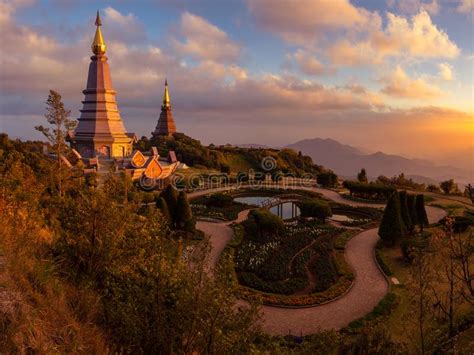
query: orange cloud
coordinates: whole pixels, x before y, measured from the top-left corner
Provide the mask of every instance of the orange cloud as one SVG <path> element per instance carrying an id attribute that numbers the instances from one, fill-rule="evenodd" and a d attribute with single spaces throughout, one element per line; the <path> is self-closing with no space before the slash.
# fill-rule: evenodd
<path id="1" fill-rule="evenodd" d="M 429 15 L 426 11 L 422 11 L 412 17 L 410 21 L 403 17 L 388 13 L 387 18 L 388 22 L 385 28 L 377 28 L 373 27 L 368 31 L 366 39 L 357 41 L 341 40 L 335 44 L 329 47 L 328 52 L 331 61 L 337 64 L 349 66 L 369 65 L 382 63 L 388 57 L 404 57 L 428 59 L 433 58 L 454 58 L 459 55 L 460 50 L 455 43 L 450 40 L 446 32 L 439 29 L 433 24 Z"/>
<path id="2" fill-rule="evenodd" d="M 188 12 L 184 12 L 181 17 L 180 31 L 185 38 L 184 42 L 174 41 L 174 46 L 177 51 L 186 55 L 190 55 L 199 60 L 230 61 L 236 60 L 240 53 L 240 46 L 230 39 L 226 33 L 217 27 L 213 25 L 201 17 Z"/>
<path id="3" fill-rule="evenodd" d="M 420 78 L 416 79 L 411 79 L 400 66 L 397 66 L 394 72 L 391 75 L 381 80 L 387 84 L 382 90 L 382 92 L 390 96 L 392 96 L 407 99 L 430 99 L 441 95 L 441 91 L 436 87 L 429 84 L 424 80 Z"/>
<path id="4" fill-rule="evenodd" d="M 360 27 L 365 26 L 370 19 L 370 13 L 363 8 L 359 8 L 353 5 L 347 0 L 295 0 L 291 2 L 284 0 L 247 0 L 248 7 L 259 25 L 277 34 L 287 41 L 303 44 L 313 40 L 318 31 L 325 29 L 351 28 L 355 26 Z"/>
<path id="5" fill-rule="evenodd" d="M 452 69 L 452 65 L 451 65 L 447 63 L 440 63 L 439 65 L 438 63 L 439 73 L 439 77 L 447 81 L 451 81 L 454 79 L 454 75 Z"/>
<path id="6" fill-rule="evenodd" d="M 289 55 L 289 59 L 295 61 L 300 71 L 308 75 L 316 75 L 335 74 L 335 69 L 327 67 L 322 63 L 312 54 L 308 52 L 301 49 L 298 49 L 293 55 Z"/>

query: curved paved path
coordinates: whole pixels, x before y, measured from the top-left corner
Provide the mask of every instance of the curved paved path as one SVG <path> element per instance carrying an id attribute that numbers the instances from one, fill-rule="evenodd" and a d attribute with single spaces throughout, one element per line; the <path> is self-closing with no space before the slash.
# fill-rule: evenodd
<path id="1" fill-rule="evenodd" d="M 292 309 L 267 306 L 262 306 L 263 328 L 267 333 L 276 335 L 293 334 L 311 334 L 322 330 L 337 329 L 345 326 L 352 321 L 365 315 L 373 309 L 388 291 L 389 286 L 386 279 L 379 269 L 374 258 L 373 250 L 379 239 L 376 228 L 362 232 L 351 239 L 346 246 L 345 258 L 354 270 L 355 278 L 353 285 L 349 292 L 342 297 L 326 304 L 307 308 Z M 207 261 L 209 272 L 215 267 L 222 252 L 232 237 L 232 230 L 228 225 L 232 222 L 224 223 L 215 223 L 199 221 L 197 227 L 209 236 L 212 249 Z M 374 204 L 365 204 L 361 202 L 346 200 L 334 191 L 316 188 L 309 189 L 321 193 L 328 199 L 354 206 L 370 206 L 374 208 Z M 427 212 L 430 223 L 437 222 L 446 215 L 445 211 L 438 208 L 427 206 Z M 241 221 L 246 218 L 248 210 L 240 213 L 236 221 Z"/>

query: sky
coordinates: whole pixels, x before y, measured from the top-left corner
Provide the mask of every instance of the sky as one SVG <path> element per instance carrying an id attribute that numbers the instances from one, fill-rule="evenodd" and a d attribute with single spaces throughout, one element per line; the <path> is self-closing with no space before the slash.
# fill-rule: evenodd
<path id="1" fill-rule="evenodd" d="M 0 131 L 25 139 L 41 138 L 34 126 L 44 124 L 45 102 L 50 89 L 60 92 L 73 118 L 78 118 L 90 60 L 96 10 L 100 11 L 112 78 L 123 120 L 129 131 L 149 136 L 156 126 L 160 110 L 164 80 L 168 79 L 173 110 L 178 130 L 207 144 L 248 143 L 279 146 L 310 138 L 330 138 L 375 152 L 380 151 L 414 157 L 444 160 L 474 152 L 474 102 L 473 0 L 150 0 L 81 1 L 75 0 L 0 0 Z"/>

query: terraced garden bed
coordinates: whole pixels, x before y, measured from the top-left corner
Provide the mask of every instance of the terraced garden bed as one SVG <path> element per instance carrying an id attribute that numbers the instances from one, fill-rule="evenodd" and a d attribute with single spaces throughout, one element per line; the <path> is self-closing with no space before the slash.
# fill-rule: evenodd
<path id="1" fill-rule="evenodd" d="M 342 295 L 350 289 L 354 276 L 349 266 L 344 259 L 344 245 L 356 232 L 313 221 L 305 224 L 300 223 L 286 226 L 284 235 L 259 243 L 254 237 L 246 238 L 243 226 L 239 224 L 234 225 L 235 236 L 222 255 L 220 261 L 221 269 L 237 286 L 240 297 L 250 300 L 258 300 L 265 304 L 286 307 L 302 307 L 315 305 L 327 302 Z"/>
<path id="2" fill-rule="evenodd" d="M 227 193 L 216 193 L 196 198 L 190 201 L 190 204 L 193 214 L 198 217 L 204 217 L 223 220 L 224 221 L 230 221 L 236 219 L 238 215 L 238 213 L 250 207 L 248 204 L 234 201 L 231 195 Z"/>

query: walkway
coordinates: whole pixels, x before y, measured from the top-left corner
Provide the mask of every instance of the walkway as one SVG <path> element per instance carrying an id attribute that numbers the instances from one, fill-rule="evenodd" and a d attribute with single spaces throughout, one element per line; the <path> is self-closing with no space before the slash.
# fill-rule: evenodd
<path id="1" fill-rule="evenodd" d="M 323 305 L 306 308 L 291 309 L 268 306 L 261 307 L 263 318 L 263 328 L 267 333 L 276 335 L 293 334 L 311 334 L 322 330 L 337 329 L 345 326 L 352 321 L 365 315 L 373 309 L 388 291 L 388 285 L 386 279 L 377 266 L 373 253 L 374 248 L 379 239 L 376 228 L 362 232 L 351 239 L 346 246 L 345 257 L 353 269 L 356 276 L 352 287 L 349 292 L 342 297 L 332 302 Z M 209 236 L 212 249 L 207 262 L 208 267 L 211 271 L 217 264 L 220 255 L 232 237 L 232 230 L 227 223 L 198 222 L 197 227 Z M 346 200 L 334 191 L 316 188 L 312 188 L 309 190 L 321 193 L 328 199 L 354 206 L 375 206 L 372 204 L 366 204 L 359 202 Z M 430 223 L 434 223 L 445 216 L 445 211 L 441 209 L 427 206 L 427 212 Z M 244 220 L 248 211 L 244 211 L 239 214 L 238 221 Z"/>

